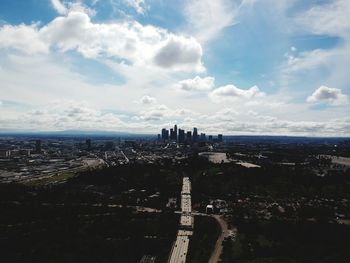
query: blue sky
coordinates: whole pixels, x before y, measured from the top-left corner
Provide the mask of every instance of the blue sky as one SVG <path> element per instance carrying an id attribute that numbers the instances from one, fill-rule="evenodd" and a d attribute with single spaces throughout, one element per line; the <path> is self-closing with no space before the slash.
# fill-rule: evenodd
<path id="1" fill-rule="evenodd" d="M 0 7 L 0 130 L 18 131 L 73 130 L 107 130 L 156 133 L 162 127 L 176 123 L 183 128 L 189 129 L 195 126 L 209 133 L 242 134 L 350 136 L 349 113 L 350 78 L 348 72 L 350 61 L 350 2 L 346 0 L 314 0 L 310 1 L 294 0 L 185 0 L 171 1 L 153 0 L 2 0 Z"/>

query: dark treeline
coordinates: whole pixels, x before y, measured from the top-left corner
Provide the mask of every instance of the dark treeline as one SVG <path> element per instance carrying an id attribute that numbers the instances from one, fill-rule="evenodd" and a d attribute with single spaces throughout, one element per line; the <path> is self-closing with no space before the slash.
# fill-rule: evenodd
<path id="1" fill-rule="evenodd" d="M 192 174 L 193 192 L 193 196 L 195 201 L 203 200 L 207 197 L 228 198 L 237 194 L 258 194 L 268 196 L 289 198 L 287 197 L 315 197 L 350 198 L 350 170 L 345 171 L 333 170 L 328 171 L 323 177 L 317 176 L 313 169 L 308 166 L 300 166 L 302 165 L 290 166 L 278 165 L 270 164 L 264 165 L 260 168 L 245 168 L 239 165 L 231 164 L 211 164 L 211 165 L 198 170 Z"/>
<path id="2" fill-rule="evenodd" d="M 11 223 L 11 227 L 2 224 L 0 227 L 1 231 L 0 245 L 4 262 L 137 262 L 145 253 L 158 256 L 158 262 L 162 262 L 167 256 L 175 235 L 178 217 L 168 214 L 150 215 L 146 213 L 136 214 L 124 209 L 116 209 L 112 212 L 98 211 L 86 208 L 81 211 L 77 207 L 65 209 L 41 209 L 35 206 L 36 213 L 40 213 L 40 217 L 34 220 Z M 19 207 L 19 214 L 30 211 L 29 207 Z M 11 216 L 15 216 L 16 212 L 12 211 Z M 51 214 L 43 215 L 47 212 Z"/>
<path id="3" fill-rule="evenodd" d="M 224 243 L 223 262 L 251 263 L 260 262 L 279 263 L 279 262 L 302 263 L 343 263 L 348 262 L 350 255 L 349 247 L 350 237 L 350 227 L 343 225 L 311 222 L 303 221 L 295 223 L 283 221 L 283 222 L 274 221 L 270 222 L 246 221 L 236 224 L 238 231 L 238 235 L 235 241 L 228 241 Z"/>
<path id="4" fill-rule="evenodd" d="M 165 212 L 139 212 L 132 208 L 119 208 L 121 204 L 134 205 L 135 201 L 134 195 L 145 189 L 143 197 L 149 200 L 149 196 L 159 191 L 160 197 L 155 202 L 145 203 L 158 208 L 164 207 L 168 196 L 174 196 L 179 195 L 181 188 L 181 176 L 174 172 L 151 165 L 137 166 L 131 166 L 107 168 L 99 170 L 84 172 L 64 184 L 55 185 L 29 186 L 14 184 L 0 184 L 0 245 L 4 262 L 138 262 L 143 255 L 151 255 L 156 256 L 158 262 L 165 262 L 168 256 L 178 228 L 179 215 Z"/>
<path id="5" fill-rule="evenodd" d="M 114 192 L 118 192 L 130 189 L 130 188 L 142 190 L 143 189 L 150 191 L 158 190 L 175 191 L 179 191 L 179 187 L 182 183 L 182 174 L 172 167 L 165 167 L 161 165 L 153 164 L 130 164 L 121 166 L 105 168 L 98 170 L 94 170 L 82 172 L 79 176 L 70 180 L 70 183 L 85 184 L 99 186 L 108 186 Z"/>
<path id="6" fill-rule="evenodd" d="M 166 166 L 158 164 L 131 164 L 121 166 L 106 168 L 83 172 L 77 177 L 69 180 L 66 187 L 79 188 L 83 189 L 103 195 L 120 204 L 131 205 L 141 205 L 160 209 L 164 209 L 167 203 L 169 198 L 174 197 L 179 199 L 181 190 L 182 180 L 183 173 L 181 169 L 177 169 L 176 166 Z"/>
<path id="7" fill-rule="evenodd" d="M 187 258 L 187 262 L 193 263 L 197 263 L 208 262 L 213 251 L 217 240 L 220 234 L 220 228 L 217 222 L 214 218 L 210 217 L 196 216 L 195 219 L 194 230 L 194 234 L 191 238 L 189 249 L 189 253 Z"/>
<path id="8" fill-rule="evenodd" d="M 228 242 L 226 249 L 225 262 L 231 262 L 233 253 L 235 262 L 312 262 L 316 262 L 323 254 L 316 250 L 316 246 L 323 252 L 329 248 L 330 260 L 321 262 L 335 262 L 336 255 L 347 253 L 343 245 L 349 243 L 342 233 L 349 233 L 346 227 L 328 223 L 334 216 L 334 211 L 320 202 L 318 207 L 307 206 L 308 199 L 322 198 L 335 199 L 350 199 L 350 179 L 349 170 L 339 170 L 328 169 L 323 177 L 317 176 L 318 165 L 327 166 L 327 162 L 317 164 L 288 166 L 271 163 L 263 163 L 260 168 L 245 168 L 234 163 L 220 164 L 209 163 L 206 159 L 194 156 L 174 163 L 169 160 L 159 164 L 131 164 L 82 172 L 77 177 L 69 179 L 66 183 L 37 186 L 29 186 L 14 184 L 0 185 L 0 245 L 4 262 L 136 262 L 145 254 L 156 255 L 158 262 L 165 262 L 176 234 L 179 217 L 172 213 L 163 212 L 170 210 L 166 205 L 170 197 L 177 197 L 179 206 L 182 179 L 183 175 L 190 176 L 192 183 L 192 201 L 194 209 L 205 206 L 210 199 L 220 198 L 228 201 L 231 209 L 228 216 L 234 225 L 238 227 L 237 242 Z M 204 250 L 209 251 L 216 238 L 216 223 L 195 219 L 195 234 L 192 239 L 190 257 L 192 262 L 204 262 L 209 255 Z M 279 198 L 285 209 L 283 216 L 276 213 L 269 222 L 259 221 L 252 211 L 256 209 L 255 205 L 259 202 L 274 202 Z M 286 250 L 289 246 L 296 249 L 300 256 L 305 252 L 303 246 L 310 250 L 309 261 L 301 261 Z M 160 213 L 143 213 L 131 208 L 125 208 L 125 205 L 151 207 L 164 210 Z M 305 204 L 292 213 L 294 222 L 287 209 L 295 202 L 287 200 L 304 198 Z M 340 205 L 350 207 L 342 200 L 338 205 L 338 211 L 347 211 Z M 244 198 L 258 196 L 259 200 L 254 202 Z M 285 259 L 278 261 L 281 255 L 278 250 L 284 251 Z M 316 219 L 316 223 L 301 223 L 310 219 Z M 332 240 L 339 246 L 334 246 L 324 240 Z M 251 236 L 249 228 L 255 231 L 257 236 Z M 275 234 L 274 229 L 290 239 Z M 258 257 L 263 257 L 265 261 L 256 261 Z M 244 203 L 238 203 L 238 199 L 244 199 Z M 306 243 L 299 242 L 304 238 Z"/>

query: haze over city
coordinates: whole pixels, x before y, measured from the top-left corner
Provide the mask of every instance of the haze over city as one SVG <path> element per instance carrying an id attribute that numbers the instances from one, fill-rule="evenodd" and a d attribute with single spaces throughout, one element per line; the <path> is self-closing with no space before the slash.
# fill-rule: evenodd
<path id="1" fill-rule="evenodd" d="M 197 127 L 209 133 L 271 135 L 350 136 L 350 108 L 349 104 L 350 80 L 347 69 L 350 62 L 350 2 L 346 0 L 321 1 L 283 0 L 202 1 L 122 0 L 36 1 L 2 0 L 0 4 L 0 128 L 1 132 L 52 131 L 76 130 L 81 131 L 114 131 L 156 134 L 163 127 L 168 127 L 175 123 L 187 130 Z"/>

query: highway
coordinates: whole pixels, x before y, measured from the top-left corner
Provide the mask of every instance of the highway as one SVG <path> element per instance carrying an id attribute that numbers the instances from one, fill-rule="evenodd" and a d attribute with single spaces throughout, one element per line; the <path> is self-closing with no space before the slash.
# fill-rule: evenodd
<path id="1" fill-rule="evenodd" d="M 187 214 L 191 213 L 192 209 L 191 204 L 191 196 L 189 195 L 182 195 L 181 202 L 181 207 L 182 213 L 189 213 Z"/>
<path id="2" fill-rule="evenodd" d="M 186 257 L 188 252 L 189 242 L 189 237 L 187 236 L 178 236 L 173 247 L 171 256 L 169 262 L 172 263 L 185 263 L 186 261 Z"/>
<path id="3" fill-rule="evenodd" d="M 168 263 L 185 263 L 188 251 L 189 245 L 189 237 L 193 234 L 193 230 L 194 218 L 192 214 L 191 199 L 191 183 L 188 177 L 183 177 L 183 184 L 181 194 L 181 215 L 179 224 L 179 228 L 176 239 L 173 245 L 169 258 Z"/>
<path id="4" fill-rule="evenodd" d="M 120 151 L 123 156 L 124 156 L 126 163 L 129 163 L 130 161 L 128 157 L 127 157 L 123 151 Z"/>

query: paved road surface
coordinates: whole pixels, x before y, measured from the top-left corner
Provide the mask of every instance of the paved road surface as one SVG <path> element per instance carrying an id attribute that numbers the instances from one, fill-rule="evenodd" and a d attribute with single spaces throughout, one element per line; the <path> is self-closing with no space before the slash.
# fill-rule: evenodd
<path id="1" fill-rule="evenodd" d="M 221 234 L 218 239 L 216 243 L 215 248 L 213 252 L 209 261 L 209 263 L 214 263 L 218 262 L 219 259 L 222 252 L 222 242 L 224 239 L 229 234 L 226 222 L 222 218 L 221 216 L 217 215 L 213 215 L 213 216 L 218 222 L 221 228 Z"/>
<path id="2" fill-rule="evenodd" d="M 188 251 L 189 245 L 189 237 L 194 233 L 192 232 L 193 226 L 193 220 L 191 200 L 191 185 L 190 181 L 188 177 L 183 177 L 183 185 L 181 193 L 181 213 L 180 226 L 175 243 L 173 245 L 168 262 L 169 263 L 185 263 Z"/>

